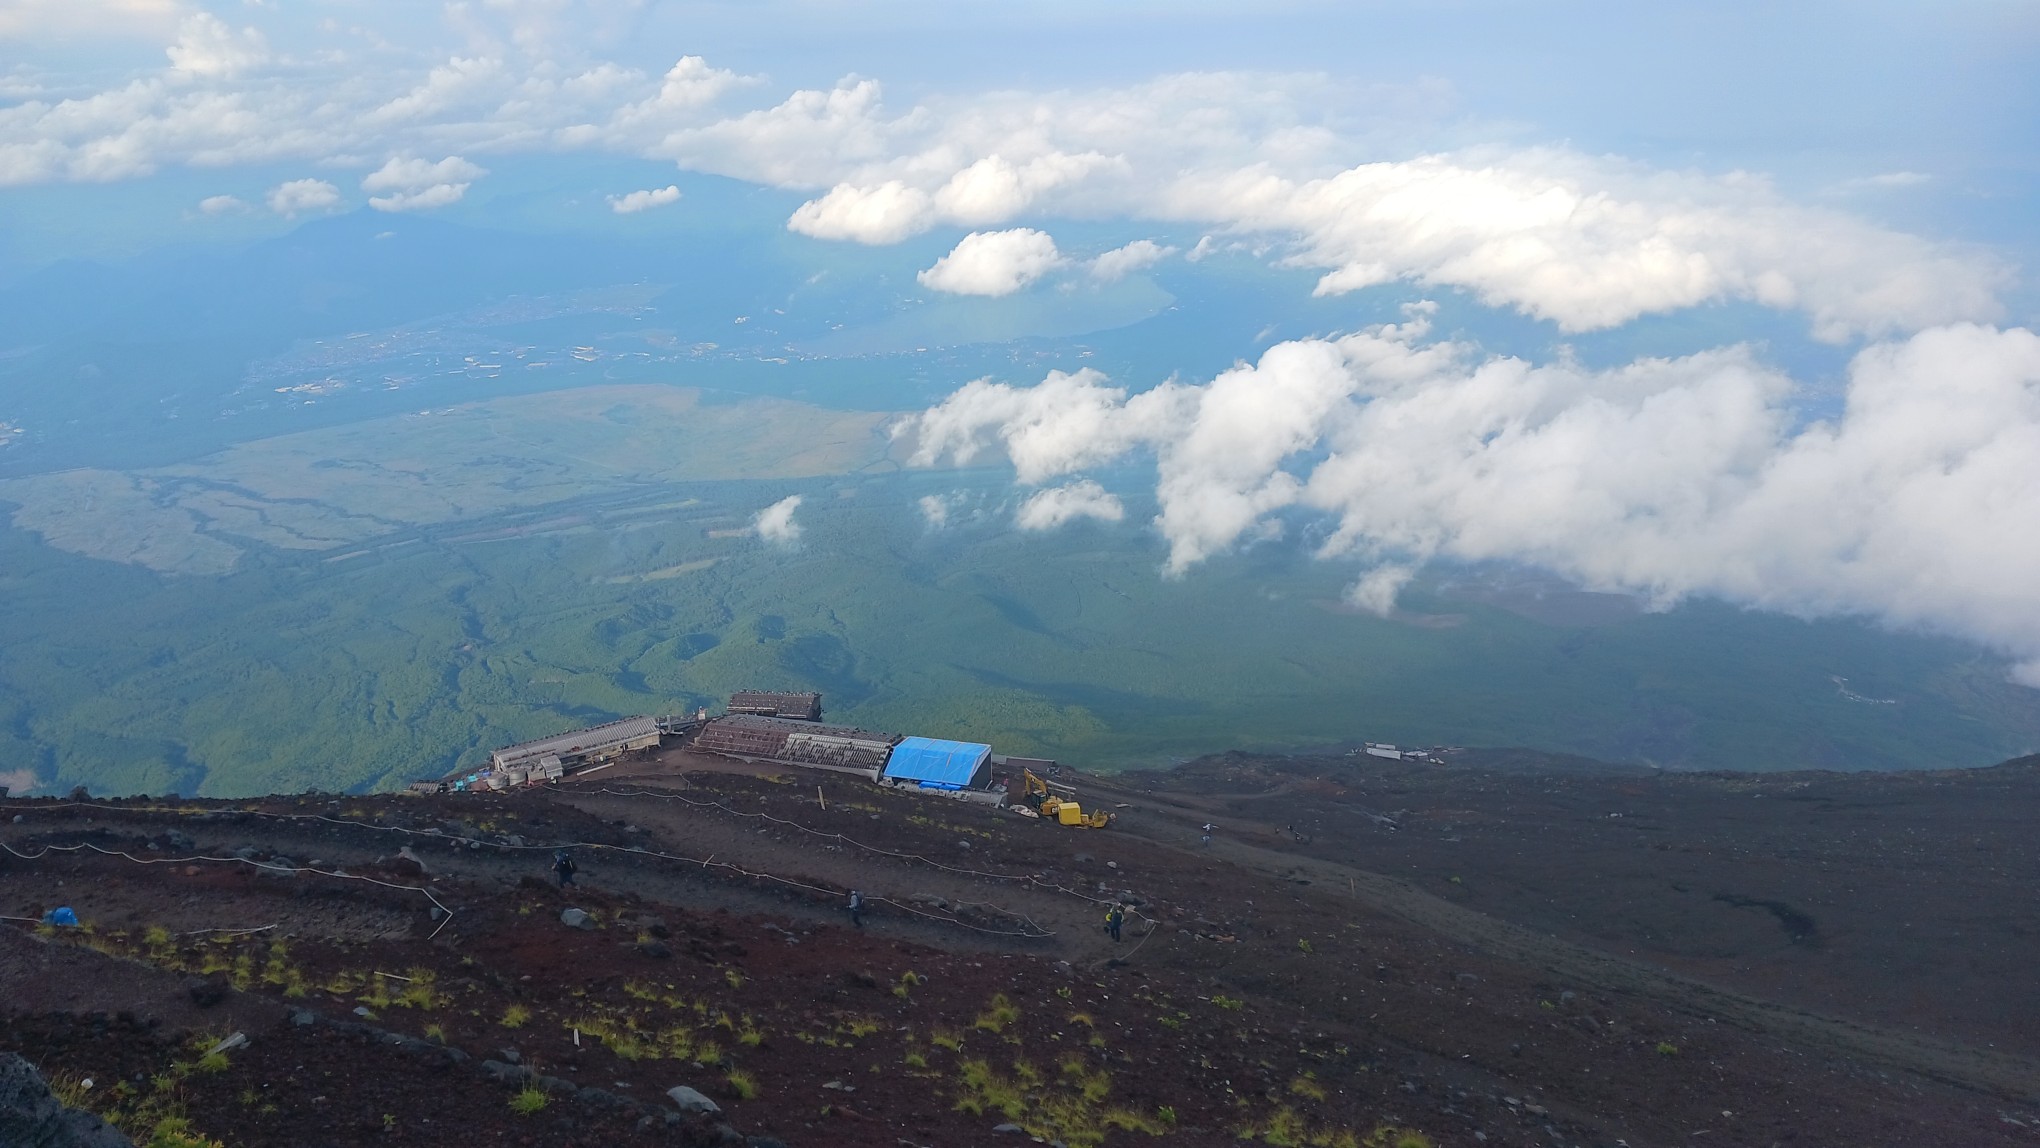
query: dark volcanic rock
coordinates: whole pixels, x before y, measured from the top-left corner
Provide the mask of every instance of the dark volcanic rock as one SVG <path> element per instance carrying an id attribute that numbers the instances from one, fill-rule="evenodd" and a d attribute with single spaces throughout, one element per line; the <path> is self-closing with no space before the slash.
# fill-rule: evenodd
<path id="1" fill-rule="evenodd" d="M 95 1115 L 67 1108 L 51 1094 L 46 1084 L 30 1063 L 14 1053 L 0 1054 L 0 1143 L 13 1148 L 133 1148 L 131 1141 Z"/>
<path id="2" fill-rule="evenodd" d="M 199 1006 L 209 1008 L 219 1004 L 227 997 L 228 985 L 224 980 L 216 978 L 192 979 L 187 986 L 190 999 Z"/>

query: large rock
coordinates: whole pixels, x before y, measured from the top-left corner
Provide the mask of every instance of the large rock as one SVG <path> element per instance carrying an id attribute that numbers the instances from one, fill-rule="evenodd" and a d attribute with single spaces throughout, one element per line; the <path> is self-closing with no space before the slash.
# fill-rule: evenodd
<path id="1" fill-rule="evenodd" d="M 595 924 L 590 914 L 577 908 L 570 908 L 563 911 L 560 918 L 562 924 L 573 928 L 590 929 L 595 928 Z"/>
<path id="2" fill-rule="evenodd" d="M 33 1066 L 17 1054 L 0 1054 L 0 1143 L 13 1148 L 133 1148 L 132 1141 L 94 1115 L 68 1108 L 55 1098 Z"/>
<path id="3" fill-rule="evenodd" d="M 692 1113 L 696 1112 L 711 1115 L 719 1115 L 721 1110 L 719 1105 L 702 1093 L 690 1087 L 682 1085 L 668 1090 L 666 1094 L 681 1111 Z"/>

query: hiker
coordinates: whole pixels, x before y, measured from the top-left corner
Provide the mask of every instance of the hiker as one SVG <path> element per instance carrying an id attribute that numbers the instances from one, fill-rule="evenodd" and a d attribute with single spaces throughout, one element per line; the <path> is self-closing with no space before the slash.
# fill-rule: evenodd
<path id="1" fill-rule="evenodd" d="M 854 927 L 861 929 L 861 916 L 864 906 L 864 898 L 862 892 L 852 889 L 849 894 L 848 905 L 848 911 Z"/>
<path id="2" fill-rule="evenodd" d="M 574 875 L 577 871 L 577 865 L 565 850 L 560 850 L 555 853 L 552 868 L 556 875 L 561 889 L 574 884 Z"/>
<path id="3" fill-rule="evenodd" d="M 1213 832 L 1215 827 L 1212 823 L 1207 822 L 1201 826 L 1202 835 L 1200 841 L 1202 847 L 1207 848 L 1211 845 Z"/>
<path id="4" fill-rule="evenodd" d="M 1106 911 L 1106 928 L 1116 944 L 1121 941 L 1121 930 L 1124 919 L 1124 906 L 1116 902 Z"/>

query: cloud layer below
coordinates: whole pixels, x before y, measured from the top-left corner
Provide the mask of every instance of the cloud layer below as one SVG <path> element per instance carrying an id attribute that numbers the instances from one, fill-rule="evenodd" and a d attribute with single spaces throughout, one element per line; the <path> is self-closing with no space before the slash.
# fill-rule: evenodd
<path id="1" fill-rule="evenodd" d="M 0 185 L 142 177 L 166 165 L 214 167 L 299 160 L 331 169 L 373 169 L 372 206 L 409 211 L 457 202 L 483 170 L 462 156 L 593 151 L 666 159 L 685 169 L 815 193 L 788 218 L 791 230 L 820 238 L 885 245 L 943 226 L 1012 237 L 1056 219 L 1136 218 L 1215 230 L 1322 273 L 1317 290 L 1330 295 L 1397 280 L 1462 291 L 1579 332 L 1712 302 L 1743 301 L 1805 313 L 1818 337 L 1837 341 L 1900 334 L 1956 321 L 1996 321 L 2007 269 L 1980 251 L 1903 234 L 1838 211 L 1791 202 L 1757 175 L 1660 171 L 1560 148 L 1424 149 L 1388 125 L 1436 119 L 1427 91 L 1357 92 L 1320 76 L 1221 72 L 1172 75 L 1114 88 L 953 94 L 894 112 L 874 79 L 760 99 L 762 82 L 687 56 L 659 75 L 578 54 L 553 59 L 544 34 L 475 39 L 472 49 L 422 66 L 408 53 L 357 45 L 296 54 L 275 49 L 261 30 L 194 12 L 166 33 L 164 66 L 91 94 L 32 96 L 0 110 Z M 1152 263 L 1159 248 L 1122 248 L 1092 266 L 1106 280 Z M 1025 274 L 975 276 L 929 269 L 934 281 L 997 288 Z"/>
<path id="2" fill-rule="evenodd" d="M 1026 485 L 1052 484 L 1136 452 L 1151 452 L 1156 464 L 1157 528 L 1169 544 L 1168 570 L 1177 573 L 1271 529 L 1275 512 L 1316 514 L 1326 526 L 1318 553 L 1352 558 L 1368 568 L 1351 592 L 1356 603 L 1385 613 L 1414 568 L 1431 557 L 1534 563 L 1595 588 L 1642 593 L 1665 605 L 1695 594 L 1804 615 L 1864 615 L 1977 640 L 2015 655 L 2019 680 L 2040 687 L 2040 389 L 2040 338 L 2030 331 L 1956 323 L 1865 348 L 1850 364 L 1846 410 L 1836 421 L 1796 426 L 1793 381 L 1738 347 L 1596 372 L 1566 361 L 1536 364 L 1431 339 L 1420 307 L 1410 322 L 1336 339 L 1287 342 L 1205 384 L 1172 383 L 1132 396 L 1095 373 L 1053 374 L 1032 388 L 973 382 L 908 424 L 919 466 L 1003 448 Z M 1035 494 L 1047 508 L 1089 482 Z M 1062 522 L 1044 510 L 1031 527 Z"/>
<path id="3" fill-rule="evenodd" d="M 799 494 L 782 499 L 763 510 L 755 517 L 753 525 L 760 538 L 768 544 L 785 547 L 789 547 L 797 543 L 802 533 L 802 528 L 793 516 L 804 500 Z"/>

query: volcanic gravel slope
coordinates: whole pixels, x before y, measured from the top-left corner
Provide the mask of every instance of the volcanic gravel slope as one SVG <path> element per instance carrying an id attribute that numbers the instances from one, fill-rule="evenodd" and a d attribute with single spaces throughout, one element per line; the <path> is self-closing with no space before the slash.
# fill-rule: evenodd
<path id="1" fill-rule="evenodd" d="M 5 802 L 0 809 L 0 913 L 23 919 L 69 903 L 88 928 L 0 930 L 1 1045 L 28 1055 L 65 1094 L 143 1134 L 167 1120 L 227 1145 L 784 1143 L 798 1145 L 1136 1144 L 1879 1145 L 2040 1144 L 2040 1077 L 2025 1046 L 1908 980 L 1840 923 L 1871 912 L 1911 875 L 1901 863 L 1848 874 L 1829 902 L 1751 876 L 1858 864 L 1867 823 L 1835 822 L 1827 836 L 1740 811 L 1766 800 L 1814 819 L 1939 802 L 1934 817 L 2004 825 L 2040 788 L 2032 762 L 1959 777 L 1670 778 L 1614 772 L 1534 772 L 1518 760 L 1427 766 L 1227 756 L 1158 777 L 1077 780 L 1121 816 L 1111 830 L 1073 830 L 961 803 L 891 793 L 836 776 L 711 769 L 683 758 L 634 763 L 573 786 L 489 796 Z M 1991 892 L 2030 899 L 2031 855 L 2012 836 L 1974 830 L 1960 889 L 1975 917 Z M 572 844 L 584 887 L 561 891 L 545 879 L 553 847 Z M 720 1104 L 721 1116 L 681 1116 L 663 1093 L 684 1083 Z M 1777 851 L 1786 840 L 1798 853 L 1741 873 L 1715 853 Z M 1108 897 L 1138 905 L 1117 945 L 1100 928 Z M 1651 871 L 1706 896 L 1649 905 Z M 2007 943 L 2031 920 L 2009 910 L 1979 945 Z M 871 898 L 862 929 L 842 908 L 850 887 Z M 2007 989 L 2008 1012 L 2028 1007 L 2025 984 Z M 1656 923 L 1648 937 L 1618 918 L 1625 911 Z M 1932 923 L 1927 892 L 1902 903 Z M 1854 977 L 1860 994 L 1819 996 Z M 233 1032 L 249 1043 L 208 1057 Z"/>

